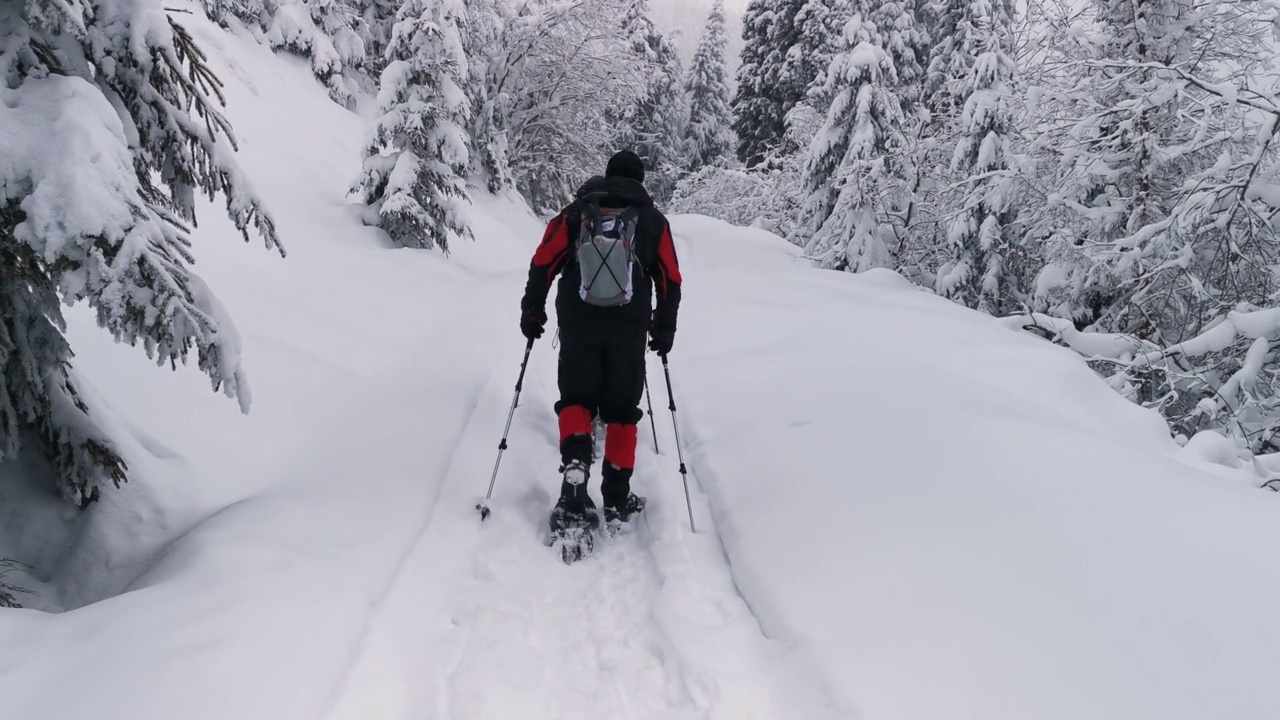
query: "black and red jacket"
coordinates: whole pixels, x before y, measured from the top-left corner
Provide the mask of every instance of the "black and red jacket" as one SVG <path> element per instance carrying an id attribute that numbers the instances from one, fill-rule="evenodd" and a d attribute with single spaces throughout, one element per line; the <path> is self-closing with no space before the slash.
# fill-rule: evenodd
<path id="1" fill-rule="evenodd" d="M 579 296 L 580 275 L 575 250 L 581 219 L 576 203 L 572 203 L 548 223 L 542 241 L 533 257 L 521 306 L 523 312 L 543 311 L 553 278 L 560 273 L 556 310 L 560 328 L 586 328 L 633 327 L 643 332 L 649 326 L 652 303 L 656 296 L 656 308 L 652 309 L 653 326 L 674 331 L 681 294 L 681 277 L 669 223 L 640 182 L 626 177 L 593 177 L 577 191 L 577 198 L 602 191 L 607 194 L 599 204 L 609 208 L 638 207 L 639 213 L 635 234 L 636 261 L 633 268 L 633 298 L 628 304 L 616 307 L 600 307 L 587 304 Z"/>

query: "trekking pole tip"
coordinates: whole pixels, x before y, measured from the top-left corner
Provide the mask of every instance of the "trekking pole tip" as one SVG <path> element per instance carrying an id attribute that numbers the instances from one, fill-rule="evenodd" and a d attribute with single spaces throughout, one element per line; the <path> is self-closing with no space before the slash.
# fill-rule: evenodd
<path id="1" fill-rule="evenodd" d="M 476 509 L 480 514 L 482 522 L 487 519 L 490 513 L 490 509 L 485 503 L 481 502 L 476 505 Z"/>

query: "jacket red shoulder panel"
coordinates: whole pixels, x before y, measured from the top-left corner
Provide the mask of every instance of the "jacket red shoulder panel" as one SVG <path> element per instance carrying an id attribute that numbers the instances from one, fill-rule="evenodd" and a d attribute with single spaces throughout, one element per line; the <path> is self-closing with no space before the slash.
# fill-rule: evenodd
<path id="1" fill-rule="evenodd" d="M 664 297 L 670 293 L 670 285 L 678 286 L 683 282 L 669 224 L 664 223 L 657 247 L 657 266 L 658 272 L 656 276 L 659 296 Z"/>
<path id="2" fill-rule="evenodd" d="M 551 268 L 555 266 L 567 256 L 569 241 L 568 225 L 563 213 L 550 220 L 545 230 L 543 238 L 534 255 L 532 261 L 535 266 Z"/>

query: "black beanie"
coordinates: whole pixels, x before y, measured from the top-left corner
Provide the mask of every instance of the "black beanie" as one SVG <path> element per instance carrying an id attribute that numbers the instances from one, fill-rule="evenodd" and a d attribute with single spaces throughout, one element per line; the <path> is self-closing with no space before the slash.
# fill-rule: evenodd
<path id="1" fill-rule="evenodd" d="M 643 183 L 645 176 L 645 169 L 642 160 L 633 152 L 629 150 L 624 150 L 615 154 L 608 162 L 606 170 L 606 177 L 620 176 L 630 178 Z"/>

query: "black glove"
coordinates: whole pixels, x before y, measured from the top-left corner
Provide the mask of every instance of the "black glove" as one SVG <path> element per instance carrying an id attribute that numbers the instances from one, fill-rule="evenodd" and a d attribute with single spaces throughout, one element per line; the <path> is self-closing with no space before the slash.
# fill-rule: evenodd
<path id="1" fill-rule="evenodd" d="M 530 310 L 524 312 L 521 317 L 520 326 L 521 331 L 527 339 L 532 340 L 538 338 L 543 334 L 545 325 L 547 321 L 547 316 L 544 310 Z"/>
<path id="2" fill-rule="evenodd" d="M 648 347 L 660 356 L 665 356 L 671 351 L 674 341 L 675 329 L 667 326 L 656 325 L 650 329 L 650 341 Z"/>

